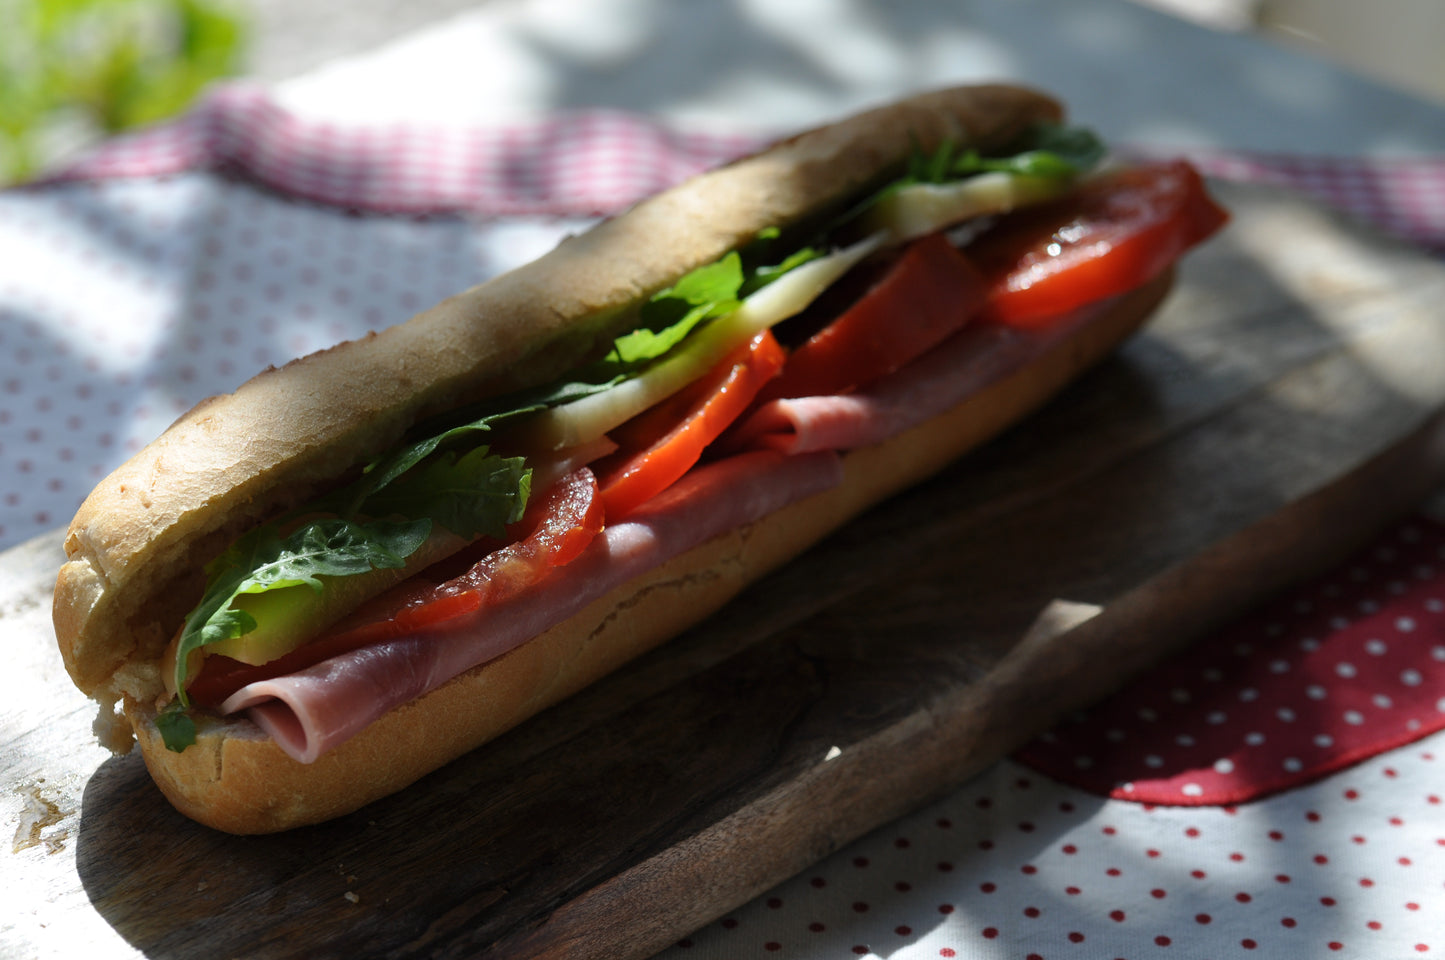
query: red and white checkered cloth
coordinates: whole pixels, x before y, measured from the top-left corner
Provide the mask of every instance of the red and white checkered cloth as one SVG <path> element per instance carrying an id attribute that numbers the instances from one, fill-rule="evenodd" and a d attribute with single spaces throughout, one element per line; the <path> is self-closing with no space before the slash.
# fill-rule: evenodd
<path id="1" fill-rule="evenodd" d="M 683 132 L 641 115 L 603 110 L 553 114 L 529 122 L 479 129 L 410 127 L 347 127 L 299 119 L 277 105 L 266 89 L 239 83 L 220 86 L 181 119 L 116 139 L 49 178 L 46 182 L 153 176 L 198 169 L 222 170 L 291 196 L 351 209 L 408 214 L 462 212 L 487 216 L 590 216 L 611 214 L 684 178 L 765 145 L 771 137 Z M 1385 230 L 1433 249 L 1445 250 L 1445 157 L 1414 159 L 1306 156 L 1195 150 L 1189 156 L 1205 173 L 1219 178 L 1273 184 L 1297 190 Z"/>
<path id="2" fill-rule="evenodd" d="M 237 84 L 218 87 L 192 111 L 175 121 L 118 138 L 47 179 L 46 183 L 122 177 L 150 177 L 198 169 L 225 171 L 290 196 L 351 209 L 413 215 L 460 212 L 491 216 L 593 216 L 613 213 L 680 180 L 749 151 L 765 142 L 762 138 L 679 132 L 641 115 L 612 111 L 559 113 L 531 122 L 481 129 L 411 127 L 347 127 L 299 119 L 278 106 L 264 88 Z"/>
<path id="3" fill-rule="evenodd" d="M 1188 158 L 1206 174 L 1220 179 L 1267 184 L 1286 188 L 1308 196 L 1329 207 L 1340 209 L 1375 227 L 1436 251 L 1445 252 L 1445 157 L 1408 158 L 1327 157 L 1215 151 L 1191 151 Z"/>

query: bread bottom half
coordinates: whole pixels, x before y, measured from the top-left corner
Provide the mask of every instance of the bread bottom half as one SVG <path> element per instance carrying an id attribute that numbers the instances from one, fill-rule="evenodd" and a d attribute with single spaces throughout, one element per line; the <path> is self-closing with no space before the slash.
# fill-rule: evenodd
<path id="1" fill-rule="evenodd" d="M 710 616 L 751 583 L 796 556 L 869 507 L 926 478 L 1037 408 L 1135 331 L 1166 296 L 1173 277 L 1171 272 L 1120 298 L 1113 309 L 1056 344 L 1037 359 L 946 412 L 881 443 L 845 453 L 843 483 L 706 542 L 596 600 L 579 613 L 512 651 L 463 673 L 437 689 L 386 714 L 355 737 L 308 765 L 295 762 L 247 719 L 200 718 L 196 745 L 179 754 L 165 749 L 150 708 L 128 700 L 124 706 L 151 775 L 170 802 L 185 815 L 214 828 L 240 834 L 275 832 L 337 817 L 397 791 L 594 682 L 634 658 Z"/>

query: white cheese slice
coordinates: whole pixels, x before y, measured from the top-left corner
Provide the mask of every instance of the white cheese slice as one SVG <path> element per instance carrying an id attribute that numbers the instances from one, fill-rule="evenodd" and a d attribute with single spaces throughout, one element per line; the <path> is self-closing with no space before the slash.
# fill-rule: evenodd
<path id="1" fill-rule="evenodd" d="M 1052 199 L 1070 190 L 1074 184 L 1070 179 L 1037 177 L 996 171 L 981 174 L 958 182 L 942 184 L 917 184 L 901 188 L 883 197 L 862 216 L 862 227 L 870 234 L 884 231 L 891 243 L 899 243 L 935 232 L 972 218 L 1006 213 L 1014 209 Z"/>

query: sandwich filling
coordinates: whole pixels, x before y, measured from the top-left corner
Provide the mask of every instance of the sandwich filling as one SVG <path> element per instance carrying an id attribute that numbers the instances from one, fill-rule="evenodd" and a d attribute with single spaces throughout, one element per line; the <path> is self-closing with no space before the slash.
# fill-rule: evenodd
<path id="1" fill-rule="evenodd" d="M 951 407 L 1012 372 L 1106 308 L 1107 301 L 1147 283 L 1226 220 L 1190 167 L 1180 163 L 1092 172 L 1104 151 L 1087 131 L 1040 125 L 1018 147 L 994 158 L 944 147 L 914 159 L 905 175 L 816 223 L 765 232 L 749 245 L 686 275 L 639 308 L 637 329 L 614 340 L 609 351 L 553 384 L 480 403 L 417 427 L 407 442 L 370 463 L 346 485 L 241 537 L 208 568 L 208 588 L 166 651 L 167 698 L 156 720 L 170 750 L 183 750 L 196 739 L 193 711 L 246 712 L 294 758 L 308 763 L 384 713 L 562 621 L 597 596 L 718 534 L 753 521 L 840 481 L 838 452 L 877 442 Z"/>

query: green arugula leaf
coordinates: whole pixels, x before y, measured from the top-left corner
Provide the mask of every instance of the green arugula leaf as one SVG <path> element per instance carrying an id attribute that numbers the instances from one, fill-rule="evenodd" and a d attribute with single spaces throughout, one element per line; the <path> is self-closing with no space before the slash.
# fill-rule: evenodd
<path id="1" fill-rule="evenodd" d="M 719 260 L 691 271 L 670 288 L 654 296 L 641 309 L 637 329 L 616 339 L 609 360 L 627 368 L 633 368 L 664 356 L 701 322 L 735 310 L 744 279 L 741 257 L 737 252 L 731 252 Z"/>
<path id="2" fill-rule="evenodd" d="M 178 699 L 173 701 L 157 714 L 155 723 L 162 737 L 165 748 L 173 752 L 180 753 L 196 743 L 196 728 L 193 719 L 189 716 L 183 703 Z"/>
<path id="3" fill-rule="evenodd" d="M 646 313 L 664 301 L 680 301 L 693 306 L 699 306 L 735 299 L 744 279 L 741 257 L 735 250 L 714 262 L 695 269 L 682 277 L 676 284 L 654 296 L 643 310 L 642 322 L 645 328 L 654 328 Z"/>
<path id="4" fill-rule="evenodd" d="M 531 475 L 522 457 L 507 458 L 490 455 L 486 446 L 464 453 L 444 451 L 369 496 L 363 504 L 363 511 L 369 515 L 427 517 L 458 536 L 469 539 L 479 535 L 503 537 L 507 525 L 520 520 L 529 496 Z"/>
<path id="5" fill-rule="evenodd" d="M 933 153 L 926 153 L 918 147 L 916 140 L 905 173 L 849 208 L 832 222 L 829 231 L 844 229 L 880 201 L 898 191 L 918 184 L 944 184 L 987 172 L 1003 172 L 1019 175 L 1065 180 L 1086 172 L 1098 164 L 1107 152 L 1106 146 L 1091 130 L 1081 127 L 1067 127 L 1056 123 L 1040 122 L 1031 125 L 1014 144 L 997 156 L 984 156 L 974 149 L 958 153 L 956 141 L 944 140 Z"/>
<path id="6" fill-rule="evenodd" d="M 1107 152 L 1104 144 L 1092 131 L 1082 127 L 1069 127 L 1052 123 L 1039 123 L 1031 126 L 1006 156 L 984 157 L 976 151 L 969 151 L 950 164 L 949 170 L 954 178 L 985 172 L 996 171 L 1031 176 L 1066 179 L 1088 171 L 1098 164 Z"/>
<path id="7" fill-rule="evenodd" d="M 801 248 L 788 255 L 783 261 L 775 265 L 757 267 L 745 283 L 740 296 L 745 297 L 766 286 L 797 267 L 827 255 L 826 250 L 819 246 L 809 245 Z"/>
<path id="8" fill-rule="evenodd" d="M 918 178 L 920 182 L 929 183 L 940 183 L 951 178 L 953 172 L 952 168 L 954 160 L 953 155 L 957 147 L 956 143 L 946 138 L 932 157 L 928 158 L 922 169 Z"/>
<path id="9" fill-rule="evenodd" d="M 374 516 L 386 515 L 363 507 L 370 497 L 416 466 L 440 448 L 477 433 L 489 432 L 506 420 L 543 409 L 545 404 L 524 403 L 520 406 L 512 405 L 499 411 L 479 412 L 462 422 L 449 427 L 442 426 L 374 461 L 364 469 L 362 479 L 354 484 L 316 501 L 308 508 L 310 512 L 330 512 L 349 518 L 362 511 Z M 402 511 L 403 515 L 415 517 L 429 514 Z"/>
<path id="10" fill-rule="evenodd" d="M 401 522 L 381 521 L 362 523 L 339 519 L 323 519 L 306 524 L 281 540 L 262 541 L 268 550 L 260 565 L 254 566 L 238 593 L 258 593 L 270 589 L 304 584 L 319 592 L 325 587 L 318 576 L 349 576 L 367 572 L 372 569 L 398 568 L 405 565 L 405 558 L 418 549 L 430 533 L 431 521 L 424 517 Z"/>
<path id="11" fill-rule="evenodd" d="M 202 646 L 240 637 L 257 629 L 258 624 L 252 615 L 245 611 L 232 608 L 228 606 L 218 610 L 202 625 L 200 644 Z M 241 592 L 255 593 L 260 591 L 236 591 L 230 599 L 234 600 Z"/>
<path id="12" fill-rule="evenodd" d="M 572 375 L 577 378 L 556 382 L 541 390 L 528 394 L 528 400 L 536 403 L 539 408 L 548 408 L 572 402 L 604 391 L 630 378 L 635 372 L 624 371 L 619 368 L 604 369 L 600 362 Z"/>
<path id="13" fill-rule="evenodd" d="M 638 329 L 615 339 L 611 350 L 600 359 L 547 386 L 490 402 L 484 419 L 493 424 L 500 417 L 518 415 L 579 400 L 604 391 L 644 372 L 651 364 L 674 351 L 695 329 L 738 308 L 742 299 L 791 270 L 827 253 L 819 246 L 806 246 L 788 253 L 780 263 L 753 266 L 761 256 L 769 255 L 781 232 L 776 228 L 765 228 L 745 257 L 734 251 L 681 277 L 674 285 L 654 295 L 640 310 Z M 421 458 L 407 449 L 386 458 L 398 471 Z M 424 456 L 438 444 L 421 440 L 415 447 Z M 473 407 L 472 416 L 483 417 L 481 410 Z M 475 429 L 477 424 L 469 424 L 457 430 Z M 392 469 L 376 468 L 386 474 Z"/>
<path id="14" fill-rule="evenodd" d="M 178 643 L 175 678 L 180 703 L 189 705 L 185 692 L 189 653 L 204 646 L 243 635 L 257 628 L 252 616 L 230 606 L 238 596 L 305 584 L 319 593 L 324 587 L 322 576 L 350 576 L 378 569 L 401 567 L 429 536 L 433 522 L 429 517 L 401 522 L 383 521 L 360 523 L 343 519 L 324 519 L 305 524 L 282 539 L 273 526 L 261 527 L 239 540 L 211 566 L 212 580 L 200 604 L 187 619 Z"/>
<path id="15" fill-rule="evenodd" d="M 1028 135 L 1031 142 L 1027 150 L 1022 152 L 1048 152 L 1072 165 L 1076 172 L 1086 172 L 1102 161 L 1107 153 L 1107 146 L 1090 128 L 1079 126 L 1067 126 L 1055 123 L 1039 123 L 1032 126 Z"/>
<path id="16" fill-rule="evenodd" d="M 539 390 L 519 395 L 514 402 L 541 407 L 551 407 L 575 401 L 606 390 L 639 374 L 654 362 L 671 352 L 694 330 L 707 321 L 731 312 L 737 308 L 746 277 L 741 258 L 737 252 L 731 252 L 719 260 L 691 271 L 671 287 L 657 293 L 640 309 L 638 328 L 615 339 L 612 348 L 604 357 L 576 371 L 567 378 Z"/>

